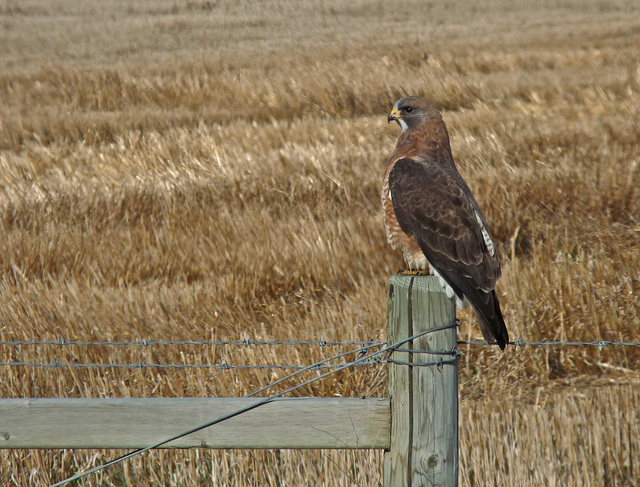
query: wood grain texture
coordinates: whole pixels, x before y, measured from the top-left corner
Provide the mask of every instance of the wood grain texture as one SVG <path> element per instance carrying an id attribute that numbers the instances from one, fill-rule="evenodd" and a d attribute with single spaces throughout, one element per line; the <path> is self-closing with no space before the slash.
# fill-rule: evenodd
<path id="1" fill-rule="evenodd" d="M 458 375 L 457 364 L 424 367 L 390 364 L 389 377 L 389 394 L 391 398 L 392 420 L 391 447 L 385 456 L 385 487 L 456 486 L 458 482 Z M 455 320 L 455 306 L 440 286 L 436 277 L 395 275 L 390 279 L 388 288 L 389 342 L 396 342 L 427 329 L 435 328 L 451 323 Z M 456 349 L 456 328 L 425 335 L 401 348 L 409 351 L 393 353 L 396 361 L 415 363 L 424 363 L 446 360 L 450 357 L 437 354 L 413 353 L 409 350 L 451 351 Z"/>
<path id="2" fill-rule="evenodd" d="M 129 399 L 0 399 L 0 444 L 2 448 L 137 448 L 151 445 L 259 401 L 261 399 L 219 398 Z M 360 399 L 356 398 L 283 398 L 259 407 L 248 412 L 170 443 L 165 447 L 188 448 L 196 447 L 219 448 L 388 448 L 390 443 L 390 413 L 389 400 L 385 398 Z"/>

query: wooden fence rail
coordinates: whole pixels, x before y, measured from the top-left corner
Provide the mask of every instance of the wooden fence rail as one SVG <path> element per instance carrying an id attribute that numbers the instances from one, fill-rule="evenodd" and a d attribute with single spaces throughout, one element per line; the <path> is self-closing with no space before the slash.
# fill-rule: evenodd
<path id="1" fill-rule="evenodd" d="M 456 486 L 458 478 L 458 372 L 456 360 L 450 354 L 456 350 L 456 328 L 448 327 L 413 340 L 394 353 L 389 364 L 389 398 L 282 398 L 167 444 L 170 448 L 356 448 L 385 450 L 384 487 Z M 177 398 L 173 399 L 0 399 L 0 444 L 6 448 L 143 448 L 260 401 L 260 398 Z M 455 322 L 455 308 L 434 277 L 397 275 L 390 278 L 388 289 L 388 342 L 395 343 L 428 330 Z"/>
<path id="2" fill-rule="evenodd" d="M 0 399 L 0 441 L 5 448 L 143 448 L 255 403 L 261 399 L 229 398 L 202 398 L 146 399 Z M 269 449 L 290 448 L 390 448 L 390 407 L 387 399 L 281 398 L 253 410 L 169 443 L 165 448 L 265 448 Z"/>

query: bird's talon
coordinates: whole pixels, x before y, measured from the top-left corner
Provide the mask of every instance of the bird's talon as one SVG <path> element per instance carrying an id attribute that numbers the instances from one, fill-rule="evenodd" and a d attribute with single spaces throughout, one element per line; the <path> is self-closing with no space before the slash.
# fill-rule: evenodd
<path id="1" fill-rule="evenodd" d="M 428 275 L 430 274 L 428 270 L 412 270 L 404 269 L 398 271 L 397 274 L 409 275 L 414 276 L 421 276 Z"/>

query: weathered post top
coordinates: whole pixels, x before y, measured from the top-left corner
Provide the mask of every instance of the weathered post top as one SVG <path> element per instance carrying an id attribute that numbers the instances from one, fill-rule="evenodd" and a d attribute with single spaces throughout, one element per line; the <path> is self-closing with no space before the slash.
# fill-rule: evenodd
<path id="1" fill-rule="evenodd" d="M 445 326 L 455 324 L 455 303 L 446 294 L 435 277 L 424 276 L 395 275 L 390 278 L 388 286 L 388 339 L 391 344 L 431 329 L 445 328 L 422 336 L 409 342 L 392 355 L 389 367 L 389 382 L 388 391 L 391 398 L 391 447 L 385 456 L 384 486 L 389 487 L 458 486 L 458 368 L 456 359 L 457 335 L 455 326 Z"/>

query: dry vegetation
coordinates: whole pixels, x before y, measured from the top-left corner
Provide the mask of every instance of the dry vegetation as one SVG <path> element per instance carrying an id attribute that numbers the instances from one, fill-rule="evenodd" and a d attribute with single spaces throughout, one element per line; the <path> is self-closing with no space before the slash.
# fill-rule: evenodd
<path id="1" fill-rule="evenodd" d="M 457 162 L 485 211 L 504 263 L 500 294 L 511 336 L 529 340 L 639 340 L 640 304 L 640 14 L 634 0 L 570 2 L 415 2 L 279 2 L 266 8 L 252 2 L 191 0 L 86 2 L 2 0 L 0 10 L 0 340 L 58 339 L 95 340 L 319 339 L 352 340 L 385 339 L 385 283 L 402 261 L 386 247 L 377 195 L 384 164 L 395 143 L 398 129 L 384 122 L 392 102 L 404 93 L 424 94 L 443 108 Z M 639 347 L 494 349 L 464 346 L 461 367 L 461 485 L 640 485 Z M 381 485 L 381 451 L 203 451 L 152 452 L 84 480 L 80 485 Z M 114 397 L 241 396 L 268 382 L 281 373 L 167 369 L 53 369 L 0 367 L 1 397 Z M 1 361 L 151 362 L 166 363 L 310 363 L 330 350 L 178 347 L 82 348 L 3 346 Z M 116 451 L 4 451 L 0 453 L 1 485 L 44 485 L 119 455 Z M 299 392 L 303 395 L 333 396 L 385 395 L 385 371 L 381 368 L 344 373 Z M 462 339 L 480 336 L 473 318 L 463 313 Z"/>

